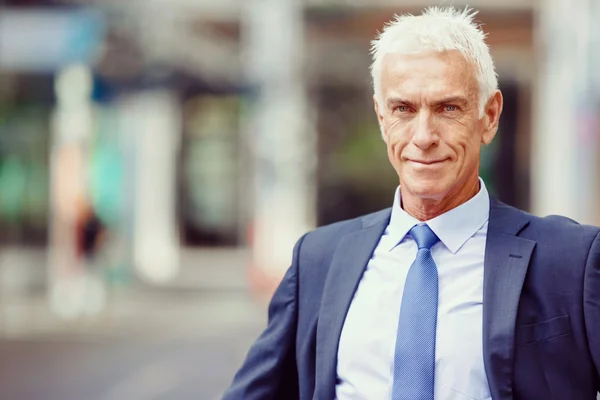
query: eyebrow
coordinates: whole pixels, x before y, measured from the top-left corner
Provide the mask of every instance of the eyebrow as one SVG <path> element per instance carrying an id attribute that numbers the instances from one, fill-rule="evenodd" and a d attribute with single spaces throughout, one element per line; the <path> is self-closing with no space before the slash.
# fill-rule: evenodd
<path id="1" fill-rule="evenodd" d="M 393 97 L 387 99 L 386 103 L 388 106 L 389 107 L 395 104 L 400 104 L 409 106 L 414 107 L 415 104 L 412 102 L 408 100 L 401 98 L 397 97 Z"/>
<path id="2" fill-rule="evenodd" d="M 434 102 L 433 104 L 437 106 L 438 105 L 453 103 L 466 104 L 468 103 L 468 99 L 466 97 L 460 96 L 448 96 L 450 97 L 443 98 Z"/>
<path id="3" fill-rule="evenodd" d="M 433 106 L 439 106 L 444 104 L 455 103 L 463 104 L 463 105 L 468 103 L 468 98 L 461 96 L 450 96 L 439 99 L 432 103 Z M 400 104 L 409 106 L 414 107 L 415 103 L 406 99 L 398 97 L 391 97 L 386 101 L 388 107 L 394 104 Z"/>

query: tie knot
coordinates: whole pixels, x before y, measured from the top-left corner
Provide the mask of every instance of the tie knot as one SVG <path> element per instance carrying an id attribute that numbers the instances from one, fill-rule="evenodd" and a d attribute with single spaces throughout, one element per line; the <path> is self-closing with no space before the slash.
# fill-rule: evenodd
<path id="1" fill-rule="evenodd" d="M 411 236 L 413 237 L 417 244 L 419 249 L 431 249 L 432 246 L 440 240 L 435 233 L 430 229 L 428 225 L 424 224 L 419 225 L 415 225 L 410 231 Z"/>

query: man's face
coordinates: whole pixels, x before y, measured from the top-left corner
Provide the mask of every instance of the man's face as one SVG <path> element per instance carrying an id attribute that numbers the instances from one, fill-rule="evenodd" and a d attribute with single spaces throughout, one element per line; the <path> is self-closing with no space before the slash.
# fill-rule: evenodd
<path id="1" fill-rule="evenodd" d="M 375 106 L 391 163 L 398 174 L 402 189 L 419 198 L 440 200 L 448 196 L 459 196 L 466 183 L 477 179 L 481 145 L 490 143 L 496 131 L 500 110 L 493 116 L 486 106 L 486 115 L 479 119 L 478 94 L 479 90 L 474 67 L 457 51 L 442 52 L 432 52 L 415 55 L 389 54 L 383 58 L 381 80 L 381 99 L 375 99 Z M 498 91 L 494 98 L 499 99 L 501 110 L 501 96 Z"/>

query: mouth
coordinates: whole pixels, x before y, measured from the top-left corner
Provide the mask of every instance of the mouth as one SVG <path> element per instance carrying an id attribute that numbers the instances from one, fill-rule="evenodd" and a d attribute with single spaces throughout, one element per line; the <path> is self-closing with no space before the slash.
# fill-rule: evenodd
<path id="1" fill-rule="evenodd" d="M 440 164 L 444 163 L 447 159 L 433 160 L 415 160 L 411 159 L 410 162 L 423 165 L 433 165 Z"/>

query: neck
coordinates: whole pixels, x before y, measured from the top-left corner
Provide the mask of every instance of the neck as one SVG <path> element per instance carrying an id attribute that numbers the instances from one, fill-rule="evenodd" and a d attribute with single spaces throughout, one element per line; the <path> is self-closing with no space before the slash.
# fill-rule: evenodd
<path id="1" fill-rule="evenodd" d="M 427 221 L 455 208 L 466 202 L 476 195 L 479 191 L 479 181 L 477 176 L 476 179 L 472 179 L 455 194 L 450 194 L 440 199 L 423 198 L 413 195 L 402 190 L 400 186 L 402 202 L 402 208 L 410 215 L 420 221 Z"/>

